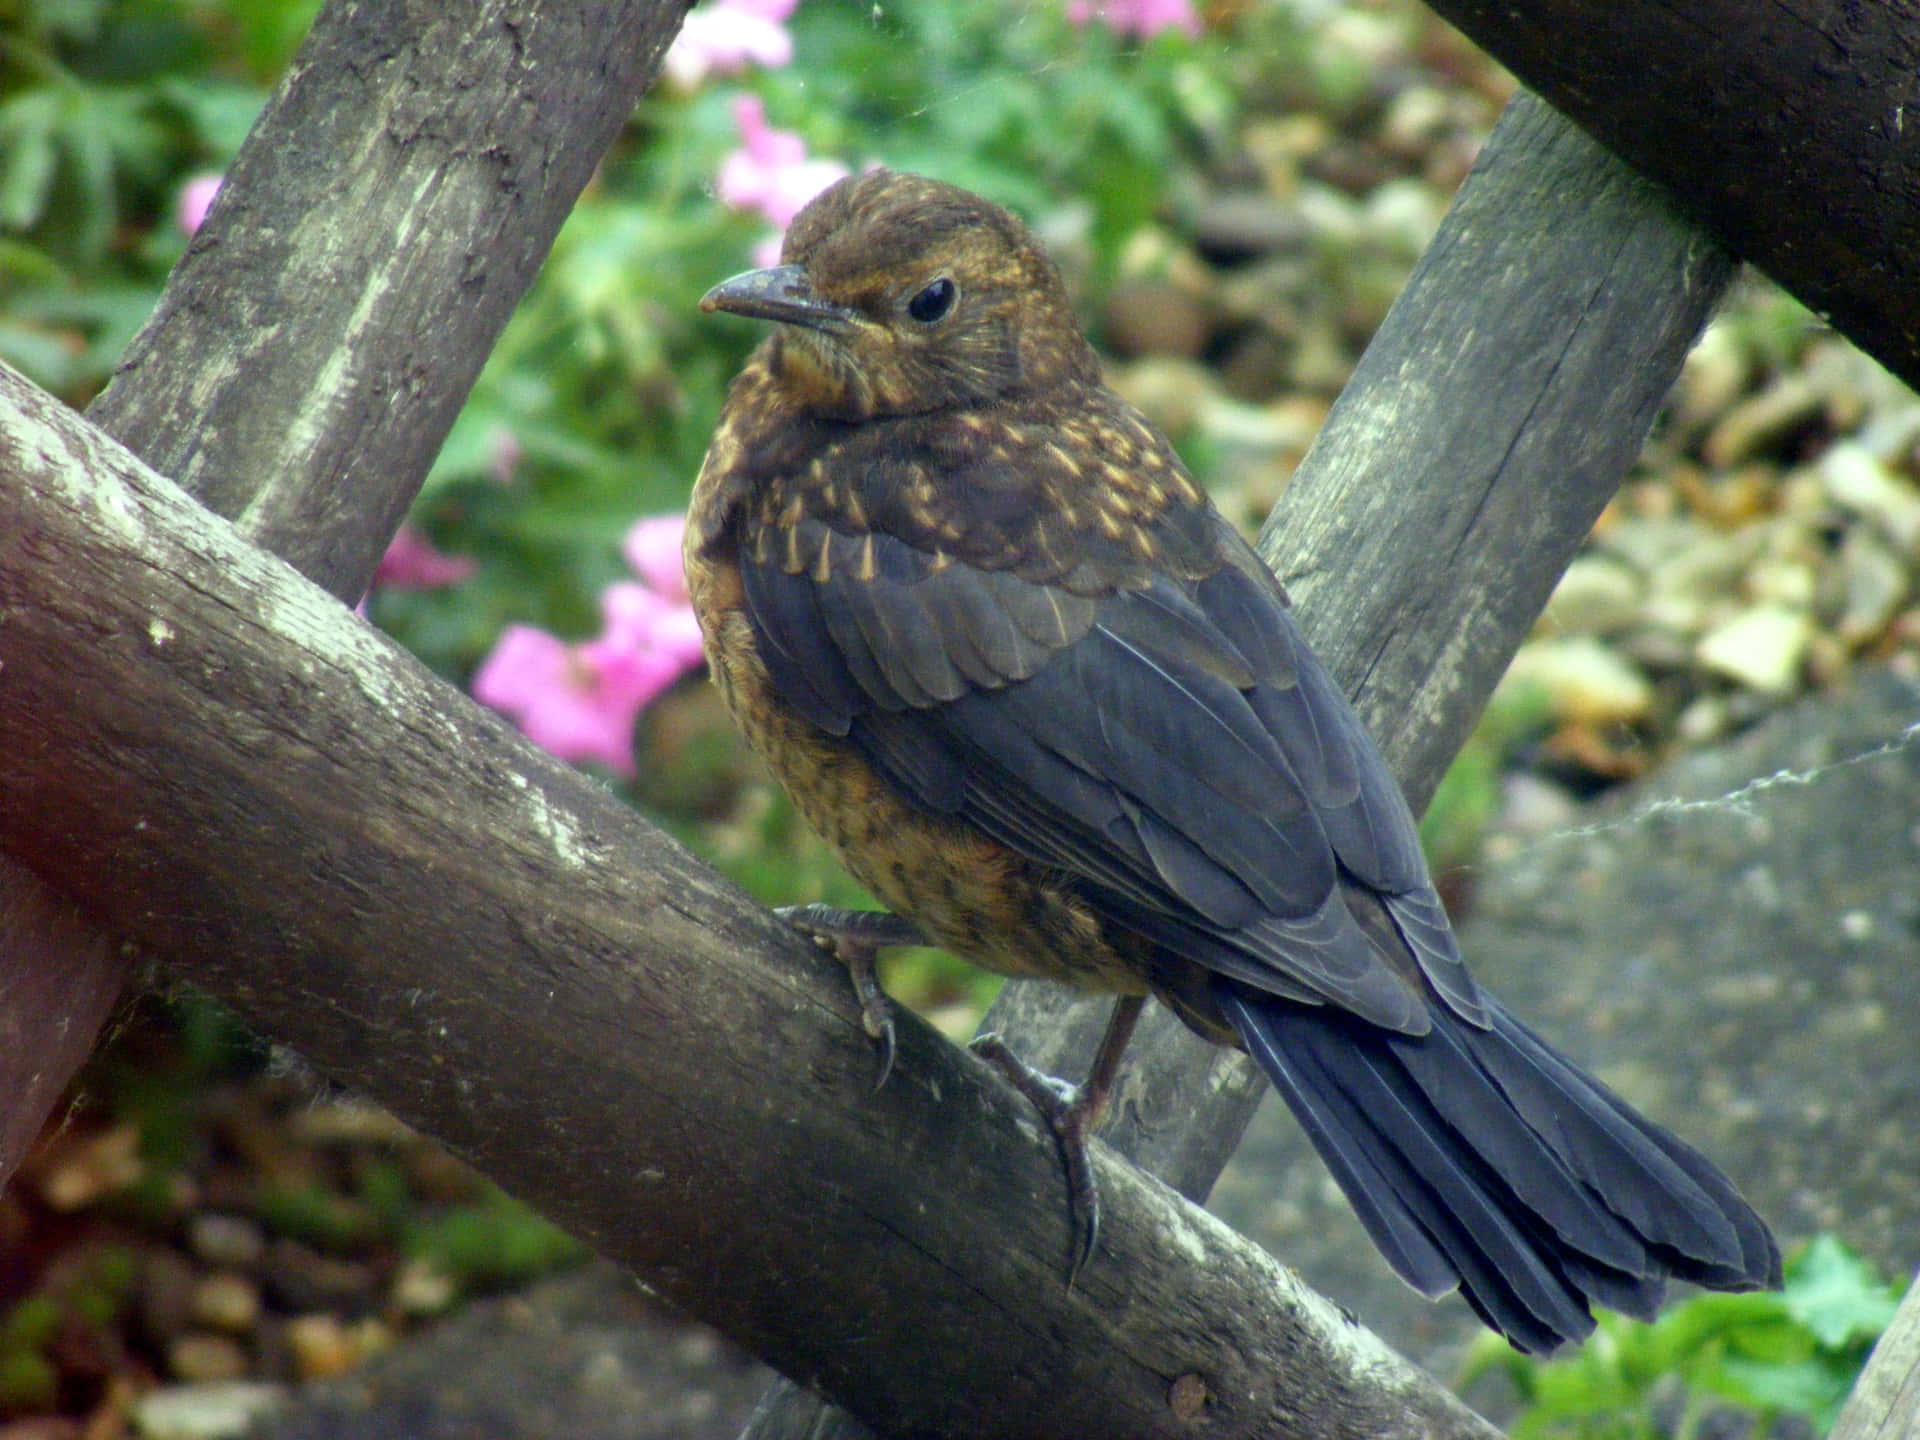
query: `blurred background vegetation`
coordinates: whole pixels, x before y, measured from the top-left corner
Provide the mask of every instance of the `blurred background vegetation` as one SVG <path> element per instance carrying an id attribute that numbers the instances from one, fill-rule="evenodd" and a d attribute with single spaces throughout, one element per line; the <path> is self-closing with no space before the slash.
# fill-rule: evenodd
<path id="1" fill-rule="evenodd" d="M 773 227 L 719 179 L 751 145 L 741 101 L 758 102 L 784 157 L 921 170 L 987 194 L 1028 216 L 1057 255 L 1119 386 L 1166 429 L 1230 515 L 1252 530 L 1273 502 L 1511 91 L 1512 80 L 1410 0 L 1232 0 L 1114 7 L 1104 23 L 1061 0 L 920 0 L 914 4 L 716 0 L 706 11 L 772 26 L 791 56 L 691 57 L 639 107 L 567 223 L 429 475 L 409 527 L 459 563 L 432 580 L 376 582 L 369 617 L 463 687 L 509 625 L 536 626 L 571 643 L 594 633 L 607 587 L 633 579 L 620 543 L 637 518 L 682 510 L 725 390 L 758 330 L 697 311 L 709 285 L 755 263 Z M 0 1415 L 93 1412 L 125 1377 L 333 1373 L 459 1297 L 576 1257 L 576 1249 L 394 1124 L 332 1100 L 198 999 L 142 1004 L 0 1210 Z M 1905 581 L 1873 555 L 1836 583 L 1784 525 L 1767 466 L 1797 465 L 1879 410 L 1879 382 L 1832 360 L 1827 384 L 1781 391 L 1829 341 L 1791 300 L 1758 287 L 1714 330 L 1611 520 L 1620 544 L 1587 566 L 1584 615 L 1565 597 L 1553 633 L 1499 696 L 1428 817 L 1428 844 L 1458 893 L 1490 816 L 1513 805 L 1516 761 L 1575 797 L 1643 772 L 1673 745 L 1713 738 L 1864 655 L 1884 656 L 1920 640 Z M 0 356 L 76 406 L 103 387 L 318 7 L 313 0 L 0 0 Z M 1691 1433 L 1709 1401 L 1825 1423 L 1892 1306 L 1887 1286 L 1829 1245 L 1800 1259 L 1786 1297 L 1713 1297 L 1649 1327 L 1609 1325 L 1584 1355 L 1549 1368 L 1483 1349 L 1474 1372 L 1503 1371 L 1533 1409 L 1521 1433 L 1604 1436 Z M 770 903 L 865 901 L 745 756 L 699 674 L 689 674 L 639 713 L 631 766 L 600 770 L 650 815 Z M 1636 557 L 1623 544 L 1655 523 L 1686 523 L 1712 539 L 1772 526 L 1684 617 L 1648 574 L 1623 600 Z M 889 985 L 956 1034 L 969 1030 L 993 983 L 939 956 L 896 960 Z M 1810 618 L 1785 682 L 1694 642 L 1751 614 L 1800 607 Z M 1874 452 L 1895 483 L 1911 479 L 1911 446 Z M 210 1277 L 255 1276 L 247 1295 L 204 1295 Z M 239 1236 L 205 1223 L 213 1212 L 245 1222 Z"/>

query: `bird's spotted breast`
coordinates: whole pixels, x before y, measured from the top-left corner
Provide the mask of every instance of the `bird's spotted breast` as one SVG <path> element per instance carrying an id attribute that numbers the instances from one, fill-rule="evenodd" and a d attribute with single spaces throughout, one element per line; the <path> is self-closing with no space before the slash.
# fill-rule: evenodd
<path id="1" fill-rule="evenodd" d="M 802 718 L 777 694 L 757 650 L 735 570 L 700 558 L 689 565 L 690 590 L 705 627 L 710 671 L 744 737 L 787 791 L 806 822 L 887 909 L 912 918 L 931 942 L 999 974 L 1065 980 L 1091 991 L 1138 994 L 1148 989 L 1132 946 L 1123 936 L 1117 949 L 1106 928 L 1062 876 L 1035 865 L 962 823 L 929 814 L 908 803 L 872 769 L 851 744 L 826 734 Z"/>

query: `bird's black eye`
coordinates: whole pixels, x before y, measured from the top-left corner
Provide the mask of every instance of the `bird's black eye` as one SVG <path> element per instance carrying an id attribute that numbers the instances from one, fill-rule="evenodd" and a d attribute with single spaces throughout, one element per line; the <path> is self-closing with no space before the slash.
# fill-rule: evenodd
<path id="1" fill-rule="evenodd" d="M 958 296 L 957 287 L 950 278 L 942 276 L 926 286 L 908 302 L 907 312 L 917 322 L 931 325 L 943 319 L 951 310 Z"/>

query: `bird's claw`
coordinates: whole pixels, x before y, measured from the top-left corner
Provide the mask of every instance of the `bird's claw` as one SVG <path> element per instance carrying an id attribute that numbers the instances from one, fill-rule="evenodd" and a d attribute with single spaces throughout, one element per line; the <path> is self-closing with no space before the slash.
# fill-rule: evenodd
<path id="1" fill-rule="evenodd" d="M 880 1054 L 880 1064 L 874 1084 L 874 1091 L 884 1088 L 892 1070 L 896 1052 L 896 1035 L 891 1002 L 879 982 L 876 967 L 878 945 L 869 943 L 843 945 L 839 955 L 847 970 L 860 1006 L 863 1031 L 875 1042 Z"/>
<path id="2" fill-rule="evenodd" d="M 862 1029 L 875 1041 L 881 1057 L 874 1090 L 883 1089 L 892 1071 L 896 1050 L 896 1034 L 891 1002 L 878 980 L 876 965 L 879 950 L 888 945 L 925 943 L 912 923 L 888 912 L 842 910 L 818 903 L 779 908 L 776 913 L 845 965 L 860 1006 Z"/>
<path id="3" fill-rule="evenodd" d="M 970 1051 L 993 1066 L 1035 1107 L 1054 1134 L 1066 1172 L 1074 1236 L 1067 1278 L 1069 1290 L 1092 1256 L 1098 1240 L 1100 1224 L 1099 1196 L 1087 1144 L 1104 1111 L 1105 1094 L 1088 1087 L 1076 1086 L 1038 1071 L 1014 1055 L 997 1034 L 990 1033 L 976 1037 L 969 1045 Z"/>

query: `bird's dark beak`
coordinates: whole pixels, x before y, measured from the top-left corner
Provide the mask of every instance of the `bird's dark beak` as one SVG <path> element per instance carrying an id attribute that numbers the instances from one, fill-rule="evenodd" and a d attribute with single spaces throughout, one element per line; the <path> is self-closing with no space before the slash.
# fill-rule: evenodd
<path id="1" fill-rule="evenodd" d="M 855 312 L 826 300 L 815 293 L 802 266 L 784 265 L 740 274 L 713 287 L 700 301 L 703 312 L 721 311 L 815 329 L 840 335 L 853 327 Z"/>

